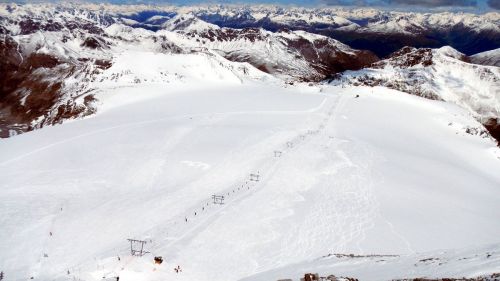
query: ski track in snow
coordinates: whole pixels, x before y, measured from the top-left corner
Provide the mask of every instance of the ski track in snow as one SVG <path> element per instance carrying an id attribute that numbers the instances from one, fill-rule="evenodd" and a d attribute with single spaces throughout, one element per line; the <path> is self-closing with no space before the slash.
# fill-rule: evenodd
<path id="1" fill-rule="evenodd" d="M 199 231 L 205 228 L 218 217 L 223 216 L 226 210 L 237 207 L 237 203 L 243 201 L 264 188 L 272 177 L 290 157 L 303 157 L 300 151 L 303 147 L 308 146 L 304 151 L 309 151 L 313 148 L 329 149 L 326 158 L 341 160 L 335 168 L 335 172 L 323 178 L 321 182 L 334 186 L 338 180 L 335 176 L 336 172 L 342 169 L 354 169 L 353 176 L 359 184 L 355 186 L 345 186 L 335 192 L 326 190 L 321 194 L 326 200 L 322 201 L 323 205 L 316 206 L 316 215 L 310 216 L 317 219 L 308 221 L 308 226 L 300 225 L 306 232 L 299 235 L 300 240 L 293 240 L 298 237 L 291 236 L 283 243 L 299 251 L 309 248 L 302 246 L 310 241 L 321 241 L 323 232 L 339 232 L 331 250 L 344 251 L 349 243 L 355 243 L 360 253 L 364 253 L 359 243 L 365 239 L 365 230 L 372 227 L 378 204 L 372 192 L 372 179 L 369 168 L 372 163 L 368 162 L 362 170 L 349 159 L 342 149 L 343 140 L 332 140 L 332 133 L 335 128 L 328 125 L 338 117 L 338 112 L 335 108 L 341 106 L 343 98 L 339 97 L 319 126 L 295 137 L 280 148 L 283 153 L 280 157 L 271 157 L 259 169 L 262 180 L 258 182 L 252 182 L 247 178 L 241 181 L 241 185 L 231 186 L 220 193 L 228 198 L 223 206 L 212 205 L 210 198 L 195 204 L 185 212 L 184 217 L 179 217 L 165 224 L 150 237 L 167 237 L 163 239 L 156 238 L 150 249 L 160 248 L 161 255 L 174 263 L 177 256 L 176 252 L 181 251 L 182 245 L 186 245 Z M 268 266 L 279 266 L 282 257 L 278 256 L 275 264 L 269 262 Z M 329 225 L 332 221 L 336 222 L 327 229 L 318 229 L 317 225 L 323 227 Z M 305 252 L 301 253 L 305 256 L 309 254 Z M 189 222 L 184 222 L 187 217 Z M 333 214 L 332 218 L 327 214 Z M 192 215 L 197 212 L 196 216 Z"/>
<path id="2" fill-rule="evenodd" d="M 148 120 L 123 124 L 97 130 L 83 134 L 72 137 L 47 145 L 0 163 L 0 166 L 4 166 L 16 161 L 32 155 L 37 153 L 68 142 L 102 133 L 108 132 L 113 130 L 122 129 L 158 122 L 189 117 L 203 117 L 211 115 L 218 116 L 238 115 L 253 114 L 277 114 L 281 115 L 296 114 L 306 114 L 311 113 L 316 111 L 323 106 L 326 101 L 326 97 L 321 104 L 317 107 L 305 110 L 299 111 L 245 111 L 223 112 L 219 113 L 197 114 L 190 114 L 169 116 L 164 118 Z"/>
<path id="3" fill-rule="evenodd" d="M 178 252 L 200 231 L 225 214 L 229 209 L 237 207 L 238 203 L 250 197 L 265 187 L 275 173 L 289 160 L 299 161 L 312 151 L 324 154 L 326 159 L 335 159 L 334 166 L 323 172 L 320 184 L 326 187 L 320 194 L 324 199 L 315 209 L 315 215 L 309 216 L 316 219 L 306 221 L 307 225 L 301 225 L 297 238 L 297 233 L 286 238 L 284 243 L 304 256 L 309 256 L 311 253 L 303 252 L 311 246 L 309 241 L 322 241 L 325 232 L 335 232 L 335 240 L 330 249 L 325 249 L 325 254 L 330 251 L 344 252 L 352 242 L 357 246 L 359 253 L 363 254 L 361 243 L 365 238 L 365 231 L 373 226 L 373 222 L 377 214 L 378 203 L 372 191 L 373 179 L 370 169 L 371 159 L 369 149 L 358 143 L 354 145 L 352 141 L 336 138 L 333 122 L 338 118 L 346 98 L 338 95 L 332 106 L 319 124 L 285 143 L 280 147 L 274 148 L 284 153 L 276 158 L 270 148 L 268 159 L 264 159 L 258 171 L 248 171 L 260 174 L 260 181 L 256 182 L 247 178 L 240 180 L 239 184 L 229 186 L 218 194 L 226 196 L 224 205 L 213 205 L 211 198 L 194 203 L 181 214 L 152 229 L 145 232 L 149 243 L 148 250 L 164 257 L 174 264 Z M 43 147 L 15 159 L 7 160 L 10 162 L 66 142 L 104 132 L 119 129 L 176 118 L 208 116 L 206 114 L 198 115 L 179 115 L 158 119 L 124 124 L 84 134 Z M 125 271 L 128 264 L 134 262 L 135 257 L 128 257 L 112 266 L 96 265 L 104 278 L 110 278 L 119 274 L 118 268 Z M 364 151 L 366 161 L 361 167 L 353 162 L 343 149 L 346 145 L 355 147 L 358 151 Z M 320 106 L 303 111 L 263 111 L 259 114 L 289 114 L 316 113 L 324 107 L 329 98 L 325 97 Z M 355 178 L 356 186 L 337 183 L 342 180 L 335 176 L 342 170 L 350 170 L 350 177 L 346 181 Z M 72 266 L 71 272 L 79 272 L 83 269 L 92 267 L 91 262 Z M 230 115 L 254 113 L 242 111 L 210 114 L 225 117 Z M 275 263 L 267 263 L 270 268 L 284 265 L 278 262 L 287 256 L 278 256 Z M 158 166 L 147 184 L 151 188 L 154 184 L 154 176 L 162 167 Z M 162 154 L 166 157 L 169 145 L 165 143 Z M 404 240 L 400 234 L 396 235 Z M 100 260 L 113 259 L 111 257 Z"/>
<path id="4" fill-rule="evenodd" d="M 223 215 L 225 210 L 229 208 L 234 208 L 234 204 L 241 201 L 257 192 L 259 188 L 265 187 L 266 183 L 278 167 L 281 161 L 287 154 L 292 153 L 308 142 L 313 137 L 317 137 L 324 128 L 329 118 L 324 118 L 318 128 L 309 130 L 297 136 L 286 143 L 280 148 L 283 154 L 279 157 L 274 157 L 272 149 L 269 151 L 270 155 L 258 171 L 249 171 L 249 173 L 259 173 L 261 179 L 257 182 L 252 181 L 248 178 L 241 180 L 241 185 L 228 187 L 218 194 L 225 196 L 225 203 L 221 206 L 213 205 L 211 198 L 194 204 L 181 215 L 174 218 L 154 229 L 145 232 L 152 243 L 149 248 L 152 252 L 160 248 L 162 253 L 175 253 L 176 244 L 185 244 L 199 229 L 210 224 L 215 218 Z M 0 164 L 5 165 L 64 143 L 79 139 L 114 130 L 128 128 L 145 124 L 189 117 L 200 117 L 213 116 L 226 117 L 232 115 L 259 114 L 277 114 L 281 115 L 298 114 L 307 114 L 316 113 L 323 108 L 330 98 L 326 96 L 318 106 L 305 110 L 271 111 L 236 111 L 220 113 L 175 115 L 163 118 L 118 125 L 94 131 L 73 137 L 45 146 L 15 158 L 6 161 Z M 110 278 L 115 276 L 118 268 L 124 268 L 134 260 L 133 256 L 123 259 L 123 263 L 118 263 L 110 269 L 97 265 L 104 278 Z M 70 266 L 70 272 L 80 272 L 84 268 L 90 268 L 94 262 Z M 154 172 L 149 181 L 149 186 L 154 185 Z M 337 101 L 328 113 L 331 118 L 335 106 L 337 106 Z M 163 254 L 162 257 L 175 258 L 170 254 Z M 70 274 L 76 279 L 81 277 Z M 101 259 L 102 260 L 110 259 L 114 257 Z M 157 167 L 156 171 L 162 168 Z M 293 144 L 289 147 L 289 143 Z"/>
<path id="5" fill-rule="evenodd" d="M 235 207 L 237 203 L 242 201 L 256 193 L 262 188 L 266 188 L 266 184 L 286 158 L 299 150 L 304 146 L 318 146 L 319 143 L 331 141 L 330 135 L 325 132 L 327 125 L 338 118 L 335 109 L 343 98 L 339 95 L 320 124 L 288 141 L 275 150 L 283 151 L 281 157 L 274 157 L 273 150 L 269 151 L 269 158 L 263 160 L 264 162 L 257 171 L 249 171 L 249 173 L 257 173 L 261 176 L 258 182 L 252 181 L 248 178 L 242 179 L 239 184 L 230 186 L 217 194 L 226 196 L 224 205 L 214 205 L 211 198 L 195 203 L 181 215 L 174 218 L 154 229 L 145 232 L 152 242 L 148 249 L 170 260 L 175 259 L 176 253 L 185 244 L 196 235 L 197 231 L 206 227 L 218 217 L 223 216 L 226 210 Z M 343 223 L 335 227 L 339 230 L 345 224 L 351 224 L 350 233 L 341 235 L 339 243 L 341 249 L 345 243 L 361 237 L 369 219 L 363 216 L 359 216 L 359 221 L 355 223 L 347 221 L 358 217 L 359 209 L 368 203 L 365 194 L 358 195 L 354 192 L 343 191 L 342 193 L 355 196 L 355 205 L 357 210 L 351 211 L 344 219 L 338 218 Z M 325 97 L 319 106 L 310 109 L 299 111 L 244 111 L 208 114 L 212 115 L 221 115 L 225 116 L 239 114 L 299 114 L 316 113 L 321 110 L 332 97 Z M 112 127 L 86 134 L 47 146 L 40 149 L 47 149 L 57 144 L 73 140 L 73 139 L 107 131 L 154 122 L 160 122 L 167 118 L 139 122 Z M 102 269 L 104 279 L 116 276 L 118 267 L 123 268 L 132 261 L 127 259 L 124 264 L 116 264 L 112 270 Z M 348 166 L 352 165 L 339 148 L 335 147 L 334 152 L 338 155 L 342 155 Z M 73 266 L 71 271 L 79 272 L 81 268 L 87 268 L 91 265 L 82 264 Z M 192 115 L 174 116 L 169 118 L 178 118 L 196 116 L 206 116 L 206 114 Z M 318 213 L 325 212 L 325 208 L 318 208 Z M 337 201 L 347 200 L 346 198 L 336 197 Z M 151 178 L 150 185 L 155 181 Z"/>
<path id="6" fill-rule="evenodd" d="M 332 131 L 332 135 L 324 135 L 322 139 L 318 140 L 316 147 L 324 146 L 325 138 L 328 138 L 327 143 L 330 145 L 326 147 L 327 159 L 336 159 L 334 168 L 326 173 L 321 181 L 322 185 L 330 187 L 322 192 L 321 196 L 327 199 L 320 202 L 323 204 L 316 208 L 318 214 L 311 216 L 318 219 L 318 221 L 311 221 L 310 225 L 303 228 L 311 230 L 307 234 L 302 236 L 308 241 L 308 237 L 316 237 L 310 240 L 321 239 L 322 232 L 326 231 L 313 226 L 324 226 L 336 222 L 327 230 L 338 234 L 337 242 L 333 245 L 331 250 L 341 251 L 345 251 L 348 244 L 355 241 L 357 245 L 359 253 L 364 253 L 359 243 L 365 239 L 365 230 L 372 226 L 373 217 L 376 212 L 377 203 L 372 191 L 372 187 L 374 179 L 370 174 L 371 157 L 366 157 L 368 163 L 364 167 L 360 167 L 352 162 L 343 150 L 343 146 L 347 143 L 343 140 L 335 139 L 335 128 L 328 128 Z M 335 175 L 344 169 L 352 171 L 351 177 L 356 178 L 357 186 L 338 184 L 341 180 Z M 332 113 L 334 113 L 333 120 L 337 119 L 346 100 L 346 97 L 340 99 L 337 110 Z M 330 218 L 328 214 L 334 214 L 334 219 Z M 363 150 L 363 147 L 359 147 L 358 150 Z M 341 189 L 335 188 L 341 185 Z M 331 115 L 332 111 L 328 113 Z M 326 153 L 322 151 L 319 153 Z"/>
<path id="7" fill-rule="evenodd" d="M 59 277 L 88 280 L 113 278 L 119 275 L 128 276 L 122 280 L 136 280 L 131 277 L 134 272 L 149 274 L 148 270 L 158 270 L 146 262 L 153 255 L 163 256 L 166 262 L 157 269 L 168 276 L 169 268 L 178 263 L 195 270 L 186 270 L 185 275 L 178 275 L 178 280 L 196 280 L 206 273 L 206 280 L 232 280 L 236 277 L 242 278 L 249 273 L 256 274 L 288 265 L 299 260 L 313 259 L 333 253 L 374 254 L 367 251 L 373 242 L 370 232 L 377 224 L 377 233 L 401 245 L 397 251 L 415 252 L 411 238 L 392 217 L 383 217 L 378 199 L 380 184 L 384 179 L 376 165 L 380 164 L 381 153 L 366 140 L 358 139 L 348 134 L 342 135 L 342 123 L 355 117 L 349 113 L 354 105 L 352 92 L 345 92 L 325 95 L 319 105 L 305 110 L 279 111 L 236 111 L 196 114 L 182 114 L 113 126 L 79 135 L 46 145 L 1 163 L 2 166 L 71 141 L 114 130 L 126 129 L 156 122 L 193 117 L 202 117 L 202 123 L 178 128 L 154 150 L 149 151 L 145 158 L 154 160 L 143 167 L 149 171 L 143 179 L 144 189 L 153 191 L 158 198 L 166 198 L 169 191 L 159 190 L 161 172 L 174 162 L 199 170 L 211 170 L 208 174 L 180 183 L 188 191 L 172 195 L 186 205 L 172 206 L 172 210 L 178 212 L 150 228 L 134 233 L 129 238 L 148 240 L 147 251 L 152 252 L 144 258 L 130 256 L 118 251 L 123 241 L 113 241 L 89 257 L 80 257 L 68 269 L 71 273 L 61 272 Z M 248 114 L 304 115 L 307 126 L 293 132 L 293 136 L 284 140 L 275 136 L 280 132 L 269 128 L 270 140 L 264 139 L 248 147 L 248 142 L 244 142 L 226 153 L 223 159 L 215 164 L 183 155 L 171 159 L 173 151 L 184 138 L 200 127 L 206 130 L 216 129 L 222 119 Z M 224 276 L 214 278 L 212 266 L 218 262 L 204 261 L 207 265 L 188 260 L 190 264 L 186 262 L 207 235 L 215 228 L 223 226 L 249 208 L 245 205 L 254 205 L 264 198 L 269 192 L 271 200 L 277 200 L 277 206 L 270 206 L 263 217 L 265 226 L 261 230 L 269 230 L 265 238 L 276 247 L 271 251 L 257 254 L 259 259 L 246 258 L 242 268 L 234 268 Z M 224 205 L 214 205 L 208 195 L 202 200 L 192 200 L 189 193 L 205 182 L 225 176 L 224 169 L 253 152 L 266 152 L 264 157 L 259 156 L 251 165 L 245 176 L 225 181 L 224 188 L 218 188 L 216 194 L 225 196 Z M 54 264 L 40 256 L 39 263 L 30 268 L 35 273 L 45 273 Z M 42 250 L 57 248 L 49 238 L 44 238 Z M 57 209 L 50 218 L 49 231 L 53 228 L 59 217 Z M 119 203 L 127 204 L 131 202 L 117 197 L 118 202 L 104 202 L 111 207 Z M 265 227 L 274 223 L 288 228 L 284 231 Z M 259 174 L 261 179 L 256 183 L 247 176 L 252 173 Z M 65 208 L 65 202 L 56 202 L 57 207 Z M 275 151 L 283 152 L 279 157 L 274 156 Z M 226 229 L 236 234 L 242 230 Z M 283 194 L 284 198 L 278 198 L 275 194 Z M 261 242 L 259 251 L 266 245 Z M 123 257 L 117 261 L 116 254 Z M 272 201 L 261 203 L 269 205 Z"/>

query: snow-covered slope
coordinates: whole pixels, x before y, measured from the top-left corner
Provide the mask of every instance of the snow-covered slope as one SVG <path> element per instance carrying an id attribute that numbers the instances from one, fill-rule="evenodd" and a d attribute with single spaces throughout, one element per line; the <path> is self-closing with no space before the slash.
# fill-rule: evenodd
<path id="1" fill-rule="evenodd" d="M 191 14 L 179 14 L 166 22 L 162 24 L 162 28 L 166 30 L 172 31 L 181 30 L 185 32 L 203 32 L 207 30 L 211 30 L 220 28 L 216 25 L 207 23 L 199 19 L 195 16 Z"/>
<path id="2" fill-rule="evenodd" d="M 468 58 L 459 52 L 450 47 L 445 47 L 438 49 L 418 49 L 407 47 L 395 53 L 387 59 L 375 63 L 371 68 L 367 68 L 360 71 L 346 72 L 340 79 L 334 82 L 339 84 L 344 82 L 354 85 L 368 85 L 372 86 L 381 85 L 428 98 L 442 100 L 456 104 L 466 109 L 483 124 L 498 138 L 498 120 L 500 120 L 500 68 L 491 66 L 484 66 L 468 63 Z"/>
<path id="3" fill-rule="evenodd" d="M 0 98 L 0 137 L 6 137 L 72 119 L 91 115 L 99 110 L 96 93 L 100 91 L 98 82 L 108 79 L 118 87 L 122 86 L 119 78 L 125 73 L 116 73 L 116 67 L 110 70 L 116 58 L 131 56 L 153 59 L 141 61 L 147 67 L 126 69 L 129 80 L 157 83 L 172 83 L 176 80 L 182 81 L 210 79 L 214 77 L 224 77 L 228 69 L 240 82 L 268 77 L 263 71 L 288 81 L 317 81 L 347 69 L 358 69 L 375 61 L 377 57 L 369 52 L 356 50 L 330 38 L 305 32 L 284 32 L 274 33 L 258 29 L 241 30 L 226 28 L 222 29 L 199 19 L 190 13 L 180 14 L 165 22 L 162 30 L 156 32 L 124 24 L 136 25 L 102 10 L 85 9 L 80 6 L 42 6 L 38 5 L 10 6 L 2 4 L 0 23 L 0 64 L 5 73 L 0 79 L 5 92 Z M 175 66 L 166 71 L 166 66 L 160 66 L 151 53 L 157 54 L 158 60 L 169 65 L 167 61 L 174 56 Z M 194 67 L 194 60 L 201 67 Z"/>
<path id="4" fill-rule="evenodd" d="M 122 280 L 236 280 L 265 271 L 334 253 L 373 254 L 404 254 L 498 243 L 499 224 L 500 176 L 496 171 L 500 165 L 499 152 L 491 139 L 465 133 L 465 128 L 480 128 L 480 124 L 465 111 L 447 103 L 429 100 L 382 88 L 340 88 L 327 86 L 320 92 L 318 88 L 281 88 L 264 84 L 207 86 L 201 83 L 190 90 L 142 83 L 132 87 L 108 89 L 105 95 L 116 100 L 133 97 L 135 101 L 120 104 L 110 100 L 104 102 L 113 105 L 94 117 L 67 123 L 2 140 L 0 144 L 0 201 L 0 224 L 0 265 L 7 279 L 64 280 L 111 280 L 117 276 Z M 145 239 L 148 253 L 142 257 L 130 256 L 127 238 Z M 212 194 L 226 195 L 225 205 L 210 203 Z M 153 256 L 163 256 L 164 264 L 154 265 Z M 250 173 L 260 174 L 258 182 L 250 181 Z M 178 265 L 184 270 L 179 275 L 172 270 Z M 281 157 L 275 157 L 274 151 L 282 151 Z"/>
<path id="5" fill-rule="evenodd" d="M 500 48 L 476 54 L 472 56 L 470 56 L 472 62 L 477 64 L 495 66 L 500 67 Z"/>
<path id="6" fill-rule="evenodd" d="M 252 80 L 273 79 L 269 76 L 246 63 L 234 63 L 207 49 L 201 50 L 178 46 L 173 42 L 153 32 L 139 28 L 133 28 L 117 23 L 112 19 L 108 22 L 90 12 L 77 10 L 72 13 L 64 8 L 62 13 L 57 13 L 57 9 L 40 10 L 36 13 L 30 9 L 26 9 L 27 14 L 8 14 L 0 20 L 0 26 L 5 27 L 5 33 L 0 35 L 0 51 L 1 65 L 4 72 L 1 78 L 4 93 L 0 97 L 0 137 L 6 137 L 45 126 L 60 123 L 65 120 L 88 116 L 99 110 L 99 100 L 96 94 L 109 87 L 122 87 L 139 82 L 168 84 L 180 82 L 186 84 L 202 81 L 209 83 L 214 80 L 221 82 L 226 80 L 230 83 L 235 79 L 240 83 Z M 123 69 L 113 64 L 128 60 L 133 61 Z M 50 18 L 47 14 L 56 13 L 55 18 Z"/>
<path id="7" fill-rule="evenodd" d="M 322 80 L 338 72 L 348 69 L 359 69 L 379 59 L 370 52 L 355 50 L 346 45 L 328 37 L 312 34 L 302 31 L 283 31 L 274 33 L 260 29 L 240 29 L 220 28 L 209 24 L 198 19 L 191 15 L 181 15 L 170 20 L 163 25 L 168 31 L 176 31 L 175 37 L 171 32 L 158 31 L 159 36 L 165 36 L 170 40 L 182 46 L 193 48 L 206 48 L 217 52 L 228 59 L 234 61 L 247 62 L 264 71 L 278 76 L 286 80 L 313 81 Z"/>
<path id="8" fill-rule="evenodd" d="M 347 278 L 355 278 L 359 280 L 406 280 L 411 279 L 421 280 L 441 278 L 447 280 L 480 280 L 491 281 L 500 279 L 500 245 L 494 244 L 475 248 L 470 248 L 451 250 L 443 250 L 412 254 L 400 256 L 396 255 L 357 255 L 333 254 L 320 258 L 292 265 L 253 276 L 242 280 L 248 281 L 252 280 L 257 281 L 278 280 L 288 278 L 299 280 L 307 273 L 312 273 L 325 278 L 331 278 L 325 280 L 353 280 Z"/>
<path id="9" fill-rule="evenodd" d="M 0 99 L 0 127 L 7 136 L 44 126 L 40 130 L 0 140 L 0 271 L 4 280 L 115 280 L 128 281 L 181 280 L 230 281 L 243 279 L 298 278 L 308 271 L 380 280 L 393 278 L 483 276 L 496 272 L 499 248 L 500 151 L 482 125 L 493 120 L 498 128 L 499 68 L 469 64 L 465 55 L 451 48 L 431 49 L 406 48 L 367 69 L 348 72 L 333 83 L 297 83 L 296 80 L 313 80 L 343 69 L 337 67 L 371 58 L 369 52 L 359 52 L 333 39 L 303 31 L 219 28 L 200 19 L 201 7 L 162 7 L 162 17 L 146 12 L 149 6 L 79 5 L 0 5 L 0 57 L 2 92 Z M 144 240 L 147 253 L 140 257 L 131 255 L 127 238 Z M 270 18 L 249 8 L 250 13 L 226 14 L 241 21 Z M 273 13 L 284 21 L 300 13 L 276 9 Z M 333 18 L 339 29 L 353 29 L 346 17 Z M 212 195 L 224 195 L 224 205 L 213 204 Z M 137 28 L 161 25 L 165 28 L 156 31 Z M 321 23 L 323 11 L 309 20 Z M 163 264 L 154 264 L 154 256 L 163 256 Z M 394 89 L 410 92 L 427 98 L 409 95 Z M 293 83 L 284 83 L 280 78 L 293 79 Z M 402 18 L 400 25 L 411 24 Z"/>

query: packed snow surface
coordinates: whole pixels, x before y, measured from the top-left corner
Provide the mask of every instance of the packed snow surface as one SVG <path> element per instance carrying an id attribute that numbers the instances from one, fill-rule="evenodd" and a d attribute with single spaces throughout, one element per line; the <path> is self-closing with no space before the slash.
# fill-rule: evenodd
<path id="1" fill-rule="evenodd" d="M 368 68 L 356 71 L 346 71 L 344 76 L 348 79 L 369 77 L 376 80 L 385 81 L 394 86 L 400 85 L 407 92 L 436 99 L 441 99 L 447 102 L 455 104 L 467 110 L 479 120 L 483 122 L 489 119 L 497 119 L 500 115 L 500 67 L 477 65 L 460 60 L 463 54 L 452 48 L 447 46 L 437 49 L 433 49 L 430 54 L 432 61 L 431 65 L 416 64 L 410 67 L 404 66 L 406 62 L 404 58 L 397 57 L 392 61 L 388 59 L 381 62 L 387 62 L 383 68 Z"/>
<path id="2" fill-rule="evenodd" d="M 333 275 L 340 277 L 350 277 L 362 280 L 386 280 L 416 278 L 447 278 L 451 276 L 457 278 L 468 278 L 487 277 L 498 274 L 500 261 L 499 244 L 493 244 L 475 248 L 469 248 L 449 250 L 442 250 L 404 255 L 354 255 L 332 254 L 323 257 L 258 274 L 244 279 L 244 281 L 271 280 L 278 280 L 286 278 L 297 280 L 306 273 L 315 273 L 322 277 Z"/>
<path id="3" fill-rule="evenodd" d="M 360 88 L 281 86 L 260 82 L 197 84 L 182 88 L 178 84 L 148 83 L 106 89 L 100 96 L 104 109 L 95 116 L 32 132 L 0 141 L 0 268 L 9 280 L 108 280 L 120 276 L 120 281 L 163 280 L 237 280 L 260 273 L 334 253 L 411 255 L 416 252 L 471 247 L 500 242 L 500 208 L 500 153 L 491 139 L 465 133 L 464 128 L 479 125 L 466 111 L 447 103 L 427 100 L 384 88 Z M 148 253 L 142 257 L 131 257 L 127 238 L 145 239 Z M 225 195 L 225 205 L 212 205 L 212 194 Z M 153 256 L 162 256 L 165 260 L 160 266 L 153 263 Z M 258 174 L 258 181 L 252 181 L 249 174 Z M 175 266 L 181 266 L 182 273 L 174 273 Z M 118 102 L 121 96 L 130 102 Z"/>

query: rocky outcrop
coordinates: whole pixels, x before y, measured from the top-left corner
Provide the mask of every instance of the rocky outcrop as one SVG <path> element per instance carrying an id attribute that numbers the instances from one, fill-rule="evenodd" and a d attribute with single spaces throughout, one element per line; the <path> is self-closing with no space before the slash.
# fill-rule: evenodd
<path id="1" fill-rule="evenodd" d="M 86 116 L 95 112 L 93 95 L 71 96 L 65 84 L 65 79 L 77 73 L 85 72 L 87 64 L 95 64 L 97 68 L 105 69 L 110 62 L 102 61 L 83 61 L 65 60 L 50 54 L 36 52 L 26 55 L 19 52 L 20 47 L 14 39 L 7 35 L 0 40 L 0 67 L 4 71 L 0 78 L 0 137 L 6 137 L 50 125 L 61 123 L 63 120 Z M 82 102 L 77 102 L 78 98 Z"/>

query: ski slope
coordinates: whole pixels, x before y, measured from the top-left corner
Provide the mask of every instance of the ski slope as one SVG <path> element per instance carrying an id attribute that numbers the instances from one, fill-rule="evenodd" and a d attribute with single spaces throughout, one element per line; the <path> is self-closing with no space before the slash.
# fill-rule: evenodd
<path id="1" fill-rule="evenodd" d="M 448 278 L 452 276 L 456 278 L 484 278 L 478 280 L 494 280 L 499 277 L 499 267 L 500 259 L 499 244 L 492 244 L 479 247 L 471 247 L 449 250 L 442 250 L 403 255 L 356 255 L 330 254 L 326 256 L 290 265 L 277 269 L 258 274 L 242 279 L 246 281 L 269 280 L 278 280 L 286 278 L 292 278 L 292 280 L 300 280 L 299 277 L 303 277 L 305 272 L 317 274 L 322 277 L 327 277 L 333 275 L 337 277 L 350 277 L 354 276 L 359 280 L 408 280 L 408 278 Z"/>
<path id="2" fill-rule="evenodd" d="M 292 264 L 334 253 L 375 254 L 405 254 L 447 248 L 476 247 L 499 242 L 500 153 L 491 139 L 465 133 L 465 128 L 481 126 L 465 111 L 447 103 L 427 100 L 386 89 L 293 86 L 287 87 L 260 83 L 196 85 L 185 89 L 147 84 L 107 89 L 104 110 L 92 117 L 46 128 L 0 141 L 0 226 L 0 268 L 9 280 L 112 280 L 119 275 L 122 280 L 236 280 Z M 143 257 L 130 257 L 127 238 L 145 239 L 148 253 Z M 226 195 L 225 205 L 211 205 L 211 194 Z M 111 105 L 121 97 L 141 96 L 145 98 Z M 165 263 L 153 265 L 153 256 L 164 256 Z M 259 181 L 250 181 L 250 173 L 260 174 Z M 183 269 L 178 275 L 172 270 L 177 264 Z M 274 151 L 282 151 L 281 157 L 275 157 Z"/>

